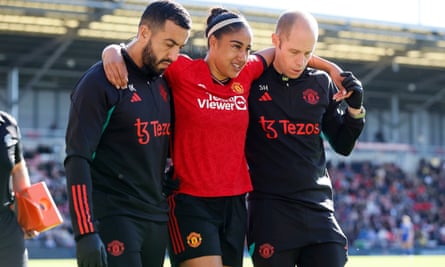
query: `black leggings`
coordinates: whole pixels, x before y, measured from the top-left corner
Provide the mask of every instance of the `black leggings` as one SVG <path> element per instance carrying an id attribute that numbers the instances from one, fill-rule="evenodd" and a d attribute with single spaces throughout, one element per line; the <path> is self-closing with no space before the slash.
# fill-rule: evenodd
<path id="1" fill-rule="evenodd" d="M 347 261 L 347 250 L 341 245 L 337 243 L 322 243 L 324 244 L 313 245 L 291 250 L 275 251 L 272 257 L 265 259 L 255 254 L 253 259 L 254 267 L 295 267 L 293 266 L 302 267 L 344 267 Z"/>

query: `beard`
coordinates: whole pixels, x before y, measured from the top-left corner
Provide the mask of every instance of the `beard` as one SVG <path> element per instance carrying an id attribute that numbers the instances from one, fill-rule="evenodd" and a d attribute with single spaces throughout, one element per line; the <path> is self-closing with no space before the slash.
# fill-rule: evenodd
<path id="1" fill-rule="evenodd" d="M 150 40 L 143 51 L 142 58 L 144 66 L 144 68 L 147 72 L 158 75 L 162 74 L 165 69 L 166 68 L 159 68 L 159 65 L 164 62 L 172 62 L 168 59 L 165 59 L 159 60 L 157 56 L 153 52 L 151 40 Z"/>

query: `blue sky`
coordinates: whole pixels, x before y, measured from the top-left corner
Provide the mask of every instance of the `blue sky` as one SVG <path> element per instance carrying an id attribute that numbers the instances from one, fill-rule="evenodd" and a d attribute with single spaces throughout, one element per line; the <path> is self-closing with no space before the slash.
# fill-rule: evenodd
<path id="1" fill-rule="evenodd" d="M 302 7 L 310 12 L 314 14 L 355 18 L 359 18 L 369 20 L 390 22 L 415 25 L 436 28 L 445 28 L 445 1 L 441 0 L 196 0 L 192 2 L 213 2 L 218 5 L 226 5 L 240 4 L 248 6 L 254 6 L 262 8 L 271 8 L 279 10 L 283 10 L 296 7 Z"/>

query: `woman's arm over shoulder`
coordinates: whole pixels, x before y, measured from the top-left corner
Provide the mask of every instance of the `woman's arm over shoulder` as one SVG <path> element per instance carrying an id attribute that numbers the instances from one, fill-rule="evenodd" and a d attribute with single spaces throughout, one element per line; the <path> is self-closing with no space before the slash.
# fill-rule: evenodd
<path id="1" fill-rule="evenodd" d="M 308 65 L 309 67 L 325 71 L 327 72 L 339 90 L 339 92 L 338 93 L 334 95 L 334 100 L 339 101 L 340 101 L 345 98 L 348 97 L 347 94 L 346 90 L 342 84 L 344 77 L 340 76 L 343 71 L 338 65 L 326 59 L 320 57 L 316 55 L 312 55 L 311 59 L 309 60 Z"/>
<path id="2" fill-rule="evenodd" d="M 263 57 L 265 61 L 267 66 L 270 66 L 272 63 L 274 59 L 275 52 L 275 48 L 271 47 L 270 48 L 266 48 L 258 51 L 253 54 L 255 54 L 259 55 Z"/>
<path id="3" fill-rule="evenodd" d="M 117 44 L 111 44 L 106 46 L 102 52 L 102 59 L 105 72 L 107 79 L 117 88 L 127 88 L 128 78 L 128 72 L 124 61 L 121 52 L 122 47 Z"/>

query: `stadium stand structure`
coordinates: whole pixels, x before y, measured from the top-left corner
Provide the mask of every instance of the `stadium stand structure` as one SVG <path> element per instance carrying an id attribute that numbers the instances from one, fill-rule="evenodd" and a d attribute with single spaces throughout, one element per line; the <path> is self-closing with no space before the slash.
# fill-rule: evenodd
<path id="1" fill-rule="evenodd" d="M 148 1 L 142 0 L 111 0 L 105 1 L 83 0 L 0 0 L 0 76 L 0 108 L 10 111 L 17 116 L 24 130 L 32 135 L 44 135 L 51 129 L 51 134 L 63 134 L 69 106 L 69 94 L 80 75 L 92 64 L 99 59 L 102 49 L 108 44 L 128 41 L 134 36 L 138 18 Z M 362 81 L 366 90 L 365 103 L 368 110 L 368 122 L 360 141 L 368 142 L 378 140 L 394 143 L 407 143 L 416 146 L 418 151 L 437 152 L 445 145 L 445 88 L 445 28 L 400 24 L 314 14 L 320 23 L 320 39 L 315 53 L 336 62 L 346 70 L 352 70 Z M 257 50 L 270 45 L 275 21 L 282 9 L 276 8 L 261 8 L 236 4 L 226 4 L 228 8 L 242 12 L 251 23 L 255 35 L 253 49 Z M 205 20 L 208 11 L 214 4 L 209 1 L 179 1 L 192 13 L 193 29 L 188 45 L 182 50 L 193 57 L 203 56 L 206 44 L 203 33 Z"/>

